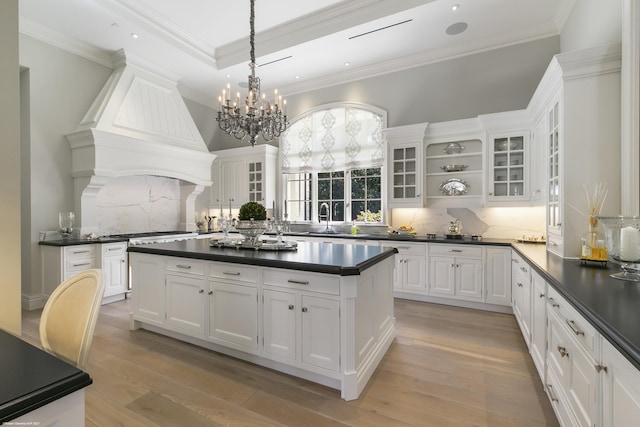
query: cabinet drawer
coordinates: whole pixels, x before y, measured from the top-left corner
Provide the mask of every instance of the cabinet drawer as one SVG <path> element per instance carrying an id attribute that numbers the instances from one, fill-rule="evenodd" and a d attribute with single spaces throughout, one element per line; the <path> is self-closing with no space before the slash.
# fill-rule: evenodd
<path id="1" fill-rule="evenodd" d="M 64 248 L 65 255 L 66 260 L 75 260 L 80 259 L 91 258 L 96 256 L 96 245 L 90 244 L 92 245 L 85 245 L 69 246 Z"/>
<path id="2" fill-rule="evenodd" d="M 127 242 L 119 242 L 115 243 L 103 244 L 101 246 L 102 252 L 102 256 L 119 255 L 126 253 L 127 249 Z"/>
<path id="3" fill-rule="evenodd" d="M 165 260 L 165 267 L 166 271 L 178 272 L 181 273 L 202 276 L 204 276 L 204 270 L 205 262 L 203 261 L 184 258 L 179 258 L 167 257 Z"/>
<path id="4" fill-rule="evenodd" d="M 420 244 L 400 242 L 388 242 L 383 246 L 388 246 L 395 247 L 398 251 L 399 254 L 411 254 L 422 255 L 427 253 L 427 244 Z"/>
<path id="5" fill-rule="evenodd" d="M 336 295 L 340 295 L 340 280 L 339 276 L 332 277 L 328 275 L 324 275 L 295 271 L 291 270 L 287 271 L 265 269 L 263 275 L 263 284 L 267 285 L 297 289 Z"/>
<path id="6" fill-rule="evenodd" d="M 574 336 L 577 340 L 591 356 L 595 358 L 595 353 L 597 333 L 594 327 L 580 314 L 553 288 L 549 286 L 548 293 L 548 306 L 561 320 L 564 326 L 570 335 Z"/>
<path id="7" fill-rule="evenodd" d="M 209 266 L 209 276 L 213 278 L 237 281 L 248 283 L 258 283 L 260 276 L 260 270 L 253 267 L 230 263 L 211 263 Z"/>
<path id="8" fill-rule="evenodd" d="M 468 245 L 459 245 L 437 244 L 430 244 L 429 247 L 429 254 L 440 255 L 444 255 L 456 257 L 469 257 L 482 258 L 482 248 L 478 246 Z"/>
<path id="9" fill-rule="evenodd" d="M 77 258 L 67 259 L 65 263 L 65 277 L 68 273 L 72 273 L 83 271 L 89 269 L 96 268 L 96 261 L 95 257 L 82 258 L 76 257 Z"/>

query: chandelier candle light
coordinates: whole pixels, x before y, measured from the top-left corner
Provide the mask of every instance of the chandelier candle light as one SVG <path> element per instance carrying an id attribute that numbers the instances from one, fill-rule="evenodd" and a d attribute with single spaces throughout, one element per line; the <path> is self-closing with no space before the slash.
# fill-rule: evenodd
<path id="1" fill-rule="evenodd" d="M 232 102 L 231 88 L 229 84 L 218 98 L 219 108 L 216 119 L 220 127 L 224 132 L 242 141 L 247 136 L 253 147 L 261 134 L 265 141 L 271 141 L 287 129 L 286 103 L 275 89 L 273 103 L 266 99 L 266 95 L 260 93 L 260 78 L 255 76 L 256 63 L 255 58 L 255 39 L 254 21 L 255 15 L 254 10 L 255 0 L 250 0 L 250 69 L 251 73 L 248 77 L 248 93 L 245 99 L 244 115 L 242 114 L 240 104 L 240 92 Z"/>

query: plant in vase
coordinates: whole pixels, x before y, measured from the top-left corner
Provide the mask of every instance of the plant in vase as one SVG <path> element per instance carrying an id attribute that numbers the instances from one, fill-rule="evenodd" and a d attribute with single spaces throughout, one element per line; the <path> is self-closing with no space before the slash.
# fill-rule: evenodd
<path id="1" fill-rule="evenodd" d="M 607 262 L 607 250 L 604 236 L 598 230 L 598 219 L 607 194 L 606 184 L 598 183 L 592 193 L 587 186 L 584 187 L 587 199 L 588 207 L 589 224 L 588 231 L 581 239 L 581 250 L 580 259 L 586 261 Z"/>
<path id="2" fill-rule="evenodd" d="M 259 247 L 258 237 L 262 235 L 267 228 L 266 219 L 267 213 L 265 207 L 259 203 L 255 202 L 249 202 L 241 205 L 238 215 L 238 220 L 235 225 L 235 227 L 245 238 L 245 245 L 251 247 Z"/>

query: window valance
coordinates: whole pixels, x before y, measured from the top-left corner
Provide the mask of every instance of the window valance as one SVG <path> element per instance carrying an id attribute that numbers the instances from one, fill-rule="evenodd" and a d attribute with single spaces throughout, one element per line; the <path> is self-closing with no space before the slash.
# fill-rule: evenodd
<path id="1" fill-rule="evenodd" d="M 346 106 L 336 106 L 314 110 L 304 115 L 291 124 L 285 134 L 280 138 L 281 166 L 282 173 L 294 173 L 342 170 L 382 166 L 384 161 L 384 138 L 382 130 L 386 125 L 386 113 L 379 111 L 372 111 L 362 107 Z"/>

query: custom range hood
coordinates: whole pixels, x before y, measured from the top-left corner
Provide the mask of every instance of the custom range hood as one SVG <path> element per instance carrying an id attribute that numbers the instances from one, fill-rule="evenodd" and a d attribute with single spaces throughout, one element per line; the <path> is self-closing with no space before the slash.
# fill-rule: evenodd
<path id="1" fill-rule="evenodd" d="M 97 221 L 98 215 L 97 194 L 114 177 L 149 175 L 178 179 L 180 183 L 180 230 L 195 230 L 195 199 L 206 187 L 211 185 L 211 165 L 215 156 L 209 152 L 177 88 L 176 80 L 149 70 L 149 66 L 144 67 L 120 50 L 114 54 L 114 70 L 76 130 L 66 136 L 71 148 L 71 173 L 74 180 L 74 207 L 81 235 L 100 232 Z"/>

